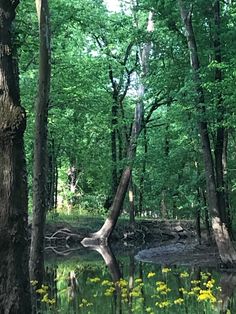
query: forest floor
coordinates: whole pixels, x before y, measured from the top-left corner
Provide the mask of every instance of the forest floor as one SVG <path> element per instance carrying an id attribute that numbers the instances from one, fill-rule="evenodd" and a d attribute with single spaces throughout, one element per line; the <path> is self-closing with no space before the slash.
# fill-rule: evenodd
<path id="1" fill-rule="evenodd" d="M 175 220 L 147 219 L 137 219 L 134 225 L 130 225 L 129 221 L 126 217 L 122 218 L 118 222 L 116 227 L 112 234 L 111 239 L 112 242 L 118 242 L 122 241 L 124 244 L 134 241 L 141 244 L 148 243 L 154 241 L 162 242 L 168 240 L 174 240 L 191 238 L 196 237 L 194 222 L 191 220 Z M 61 238 L 64 231 L 73 235 L 77 236 L 71 237 L 70 241 L 77 241 L 87 236 L 91 233 L 98 231 L 104 221 L 102 217 L 93 217 L 83 216 L 78 218 L 66 219 L 49 219 L 46 225 L 46 237 L 52 237 L 56 232 L 56 236 L 61 230 Z"/>
<path id="2" fill-rule="evenodd" d="M 147 262 L 165 265 L 176 265 L 216 267 L 220 266 L 220 261 L 216 246 L 207 242 L 206 232 L 202 232 L 202 242 L 200 246 L 195 229 L 194 222 L 190 220 L 171 220 L 149 219 L 137 220 L 133 228 L 129 224 L 128 219 L 122 218 L 118 223 L 113 233 L 111 240 L 111 245 L 114 250 L 129 250 L 135 248 L 136 259 Z M 102 217 L 78 217 L 80 218 L 67 221 L 58 219 L 48 221 L 46 228 L 46 248 L 59 255 L 66 256 L 70 250 L 75 250 L 82 249 L 81 240 L 90 233 L 97 231 L 103 223 Z"/>

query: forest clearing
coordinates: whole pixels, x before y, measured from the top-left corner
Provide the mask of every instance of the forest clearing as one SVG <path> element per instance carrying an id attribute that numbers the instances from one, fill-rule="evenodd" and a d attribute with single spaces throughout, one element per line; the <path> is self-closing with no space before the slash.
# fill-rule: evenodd
<path id="1" fill-rule="evenodd" d="M 236 314 L 235 290 L 236 248 L 235 244 L 236 224 L 235 216 L 236 198 L 236 87 L 236 3 L 232 0 L 113 0 L 34 0 L 0 0 L 0 273 L 0 314 L 99 313 L 202 313 Z"/>

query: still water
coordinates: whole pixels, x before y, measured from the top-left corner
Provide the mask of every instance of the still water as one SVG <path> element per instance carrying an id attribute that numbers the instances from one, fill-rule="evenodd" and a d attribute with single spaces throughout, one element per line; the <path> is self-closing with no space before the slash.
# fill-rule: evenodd
<path id="1" fill-rule="evenodd" d="M 95 250 L 80 250 L 72 255 L 61 257 L 49 256 L 46 265 L 46 278 L 45 285 L 36 292 L 41 298 L 39 313 L 59 313 L 68 314 L 73 313 L 90 314 L 152 313 L 164 313 L 169 314 L 176 313 L 203 314 L 219 313 L 236 314 L 235 296 L 236 274 L 219 271 L 208 268 L 159 265 L 137 261 L 134 256 L 135 254 L 133 248 L 114 256 L 109 248 L 100 247 Z"/>

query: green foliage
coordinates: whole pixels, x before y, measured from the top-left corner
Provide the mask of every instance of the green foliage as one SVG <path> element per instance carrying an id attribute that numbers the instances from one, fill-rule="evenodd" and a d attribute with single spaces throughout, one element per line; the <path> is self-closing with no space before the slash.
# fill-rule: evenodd
<path id="1" fill-rule="evenodd" d="M 169 0 L 155 1 L 140 1 L 137 6 L 123 12 L 109 12 L 101 0 L 71 1 L 57 1 L 50 2 L 52 41 L 52 84 L 49 107 L 48 126 L 48 149 L 54 156 L 58 170 L 58 196 L 63 199 L 61 208 L 66 210 L 73 195 L 68 186 L 68 170 L 73 161 L 79 172 L 73 212 L 80 213 L 104 214 L 103 204 L 109 194 L 112 181 L 111 134 L 111 110 L 114 97 L 108 70 L 111 70 L 116 83 L 120 85 L 120 94 L 124 91 L 128 76 L 127 70 L 139 73 L 140 67 L 137 58 L 138 47 L 151 39 L 152 47 L 148 74 L 145 78 L 145 117 L 155 100 L 162 104 L 153 113 L 147 128 L 148 153 L 144 155 L 144 141 L 141 134 L 134 167 L 135 202 L 137 207 L 141 189 L 140 180 L 143 174 L 143 161 L 146 160 L 146 171 L 144 175 L 144 192 L 143 209 L 155 212 L 161 217 L 161 204 L 165 203 L 169 217 L 190 218 L 200 202 L 197 190 L 202 187 L 205 191 L 205 184 L 197 124 L 202 117 L 195 110 L 195 100 L 196 94 L 189 65 L 189 54 L 178 7 L 176 1 Z M 228 156 L 228 177 L 231 207 L 235 205 L 235 124 L 235 85 L 236 46 L 234 38 L 235 33 L 236 5 L 227 3 L 221 5 L 221 35 L 222 63 L 216 63 L 213 45 L 215 27 L 212 8 L 214 1 L 193 1 L 193 24 L 202 67 L 200 71 L 206 102 L 206 119 L 210 127 L 212 145 L 214 145 L 216 128 L 223 125 L 229 131 Z M 38 26 L 34 3 L 26 0 L 19 6 L 16 23 L 16 42 L 19 60 L 21 96 L 22 103 L 26 109 L 28 118 L 27 130 L 25 138 L 29 180 L 30 196 L 32 189 L 32 174 L 34 130 L 34 104 L 36 99 L 38 68 Z M 124 153 L 131 125 L 135 101 L 135 76 L 131 77 L 131 82 L 122 104 L 122 110 L 117 121 L 116 130 L 122 132 Z M 150 35 L 146 29 L 147 16 L 150 9 L 154 12 L 155 31 Z M 219 91 L 222 95 L 222 104 L 225 113 L 223 121 L 219 119 L 218 101 Z M 215 69 L 222 70 L 222 78 L 220 82 L 215 80 Z M 125 155 L 117 163 L 118 170 L 122 169 L 126 162 Z M 54 152 L 51 146 L 54 140 Z M 130 51 L 126 56 L 129 45 Z"/>

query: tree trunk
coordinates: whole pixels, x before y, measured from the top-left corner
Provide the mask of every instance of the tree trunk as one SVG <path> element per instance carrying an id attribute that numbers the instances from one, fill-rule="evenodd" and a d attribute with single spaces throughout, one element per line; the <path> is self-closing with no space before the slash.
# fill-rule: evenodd
<path id="1" fill-rule="evenodd" d="M 46 172 L 47 166 L 47 125 L 48 107 L 50 87 L 50 41 L 49 18 L 48 0 L 36 0 L 37 14 L 38 12 L 39 27 L 40 47 L 39 74 L 38 97 L 36 105 L 35 133 L 34 156 L 34 170 L 33 203 L 33 211 L 32 232 L 31 241 L 30 264 L 30 274 L 31 280 L 37 280 L 40 286 L 42 283 L 44 271 L 44 232 L 46 216 L 47 202 L 47 193 L 46 189 L 47 181 L 47 176 Z"/>
<path id="2" fill-rule="evenodd" d="M 212 244 L 213 241 L 212 236 L 212 231 L 210 222 L 209 211 L 207 205 L 206 194 L 204 189 L 202 188 L 200 189 L 202 200 L 203 200 L 204 214 L 204 220 L 206 228 L 207 234 L 207 236 L 208 242 Z"/>
<path id="3" fill-rule="evenodd" d="M 128 187 L 131 176 L 132 166 L 136 152 L 137 142 L 138 137 L 141 130 L 141 125 L 143 118 L 143 106 L 142 102 L 138 102 L 136 106 L 135 112 L 135 116 L 129 145 L 128 152 L 127 156 L 128 164 L 123 171 L 114 199 L 112 205 L 110 213 L 108 217 L 99 231 L 91 235 L 91 238 L 84 238 L 81 243 L 84 245 L 89 245 L 89 243 L 101 243 L 106 245 L 111 234 L 114 229 L 121 211 L 124 200 Z"/>
<path id="4" fill-rule="evenodd" d="M 178 0 L 179 4 L 182 21 L 184 23 L 190 56 L 190 61 L 193 72 L 197 98 L 197 109 L 203 119 L 198 122 L 198 126 L 201 140 L 205 171 L 207 190 L 207 197 L 209 209 L 212 217 L 212 225 L 214 237 L 217 245 L 222 263 L 231 266 L 236 264 L 236 252 L 230 239 L 226 225 L 221 219 L 217 196 L 215 175 L 214 172 L 214 167 L 208 130 L 208 126 L 206 121 L 204 93 L 202 88 L 200 74 L 199 76 L 200 65 L 195 37 L 192 24 L 192 14 L 191 9 L 187 12 L 182 0 Z"/>
<path id="5" fill-rule="evenodd" d="M 54 200 L 54 208 L 57 209 L 58 201 L 58 164 L 56 161 L 55 166 L 55 186 L 54 191 L 55 189 Z"/>
<path id="6" fill-rule="evenodd" d="M 112 200 L 114 196 L 115 195 L 118 184 L 118 180 L 117 161 L 117 111 L 118 109 L 116 99 L 113 99 L 112 110 L 112 117 L 111 128 L 112 126 L 111 135 L 111 146 L 112 166 Z M 112 97 L 115 98 L 115 96 Z"/>
<path id="7" fill-rule="evenodd" d="M 130 227 L 134 227 L 135 221 L 135 206 L 134 199 L 135 195 L 134 190 L 132 176 L 131 176 L 129 184 L 129 194 L 128 192 L 129 200 L 129 221 Z"/>
<path id="8" fill-rule="evenodd" d="M 50 151 L 48 154 L 48 162 L 47 171 L 48 175 L 47 184 L 48 188 L 47 189 L 47 196 L 48 200 L 47 202 L 47 206 L 49 210 L 53 210 L 55 207 L 55 189 L 56 169 L 56 158 L 55 151 L 54 138 L 51 139 Z"/>
<path id="9" fill-rule="evenodd" d="M 229 218 L 227 214 L 226 201 L 226 196 L 225 183 L 223 161 L 223 157 L 225 137 L 225 128 L 223 125 L 225 113 L 224 105 L 222 95 L 222 88 L 221 84 L 222 80 L 222 71 L 219 67 L 222 61 L 221 50 L 221 38 L 220 40 L 221 24 L 220 1 L 216 0 L 213 7 L 215 29 L 213 43 L 215 56 L 215 60 L 219 66 L 215 67 L 215 82 L 217 85 L 217 129 L 216 133 L 215 156 L 215 169 L 216 177 L 217 195 L 220 213 L 221 220 L 226 224 L 231 233 L 230 227 Z"/>
<path id="10" fill-rule="evenodd" d="M 132 129 L 127 153 L 127 165 L 124 169 L 113 201 L 110 213 L 108 217 L 99 231 L 93 234 L 88 238 L 84 238 L 81 242 L 84 246 L 92 243 L 101 243 L 106 245 L 110 236 L 114 229 L 116 225 L 119 216 L 121 212 L 123 203 L 128 187 L 131 176 L 132 168 L 135 156 L 136 156 L 137 141 L 142 128 L 144 109 L 143 101 L 145 88 L 142 82 L 140 80 L 138 88 L 138 98 L 135 109 L 134 121 L 132 125 Z M 151 47 L 151 43 L 149 42 L 140 50 L 140 54 L 141 76 L 144 77 L 147 75 L 148 69 L 148 64 Z M 148 32 L 153 32 L 153 20 L 152 22 L 153 15 L 150 11 L 149 15 L 147 28 Z"/>
<path id="11" fill-rule="evenodd" d="M 0 153 L 0 249 L 1 254 L 0 265 L 0 313 L 5 314 L 10 313 L 27 314 L 31 314 L 31 305 L 28 262 L 28 246 L 27 181 L 24 147 L 23 136 L 26 124 L 26 117 L 24 109 L 20 105 L 20 101 L 17 66 L 13 62 L 11 35 L 11 31 L 12 23 L 15 17 L 15 9 L 20 1 L 12 1 L 0 0 Z"/>
<path id="12" fill-rule="evenodd" d="M 147 133 L 147 129 L 145 125 L 144 127 L 143 135 L 144 145 L 144 155 L 142 165 L 142 171 L 140 179 L 139 188 L 139 196 L 138 211 L 140 216 L 141 216 L 143 211 L 144 187 L 146 168 L 146 161 L 148 149 Z"/>
<path id="13" fill-rule="evenodd" d="M 201 197 L 200 188 L 197 188 L 197 198 L 198 200 L 196 210 L 196 215 L 195 213 L 196 217 L 195 216 L 196 223 L 196 231 L 199 245 L 200 243 L 201 245 Z"/>

